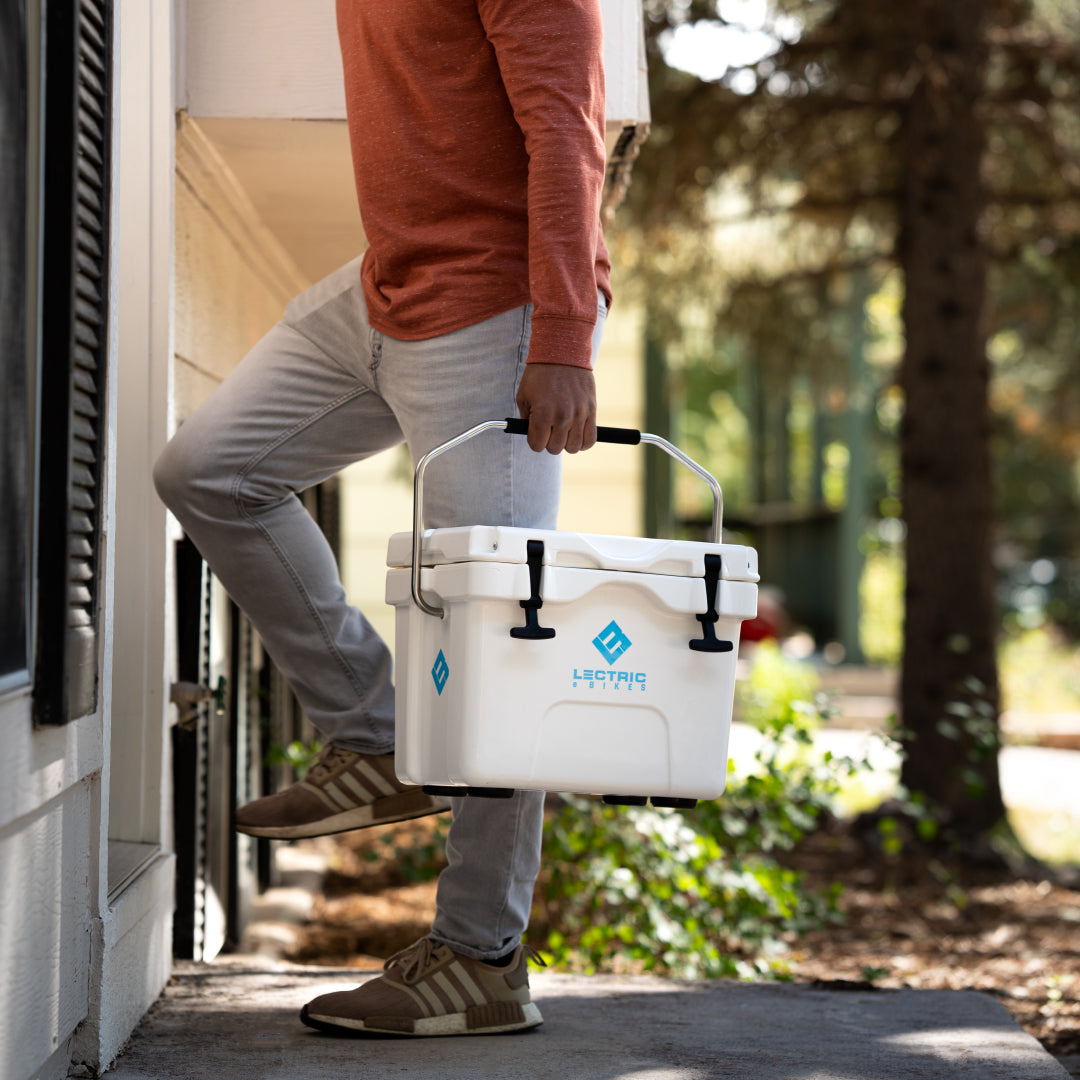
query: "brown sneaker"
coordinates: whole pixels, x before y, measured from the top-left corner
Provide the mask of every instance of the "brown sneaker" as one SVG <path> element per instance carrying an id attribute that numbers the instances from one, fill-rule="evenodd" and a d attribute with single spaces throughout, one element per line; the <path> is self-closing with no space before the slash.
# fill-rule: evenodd
<path id="1" fill-rule="evenodd" d="M 393 755 L 363 755 L 329 744 L 324 747 L 304 778 L 279 793 L 256 800 L 236 810 L 235 825 L 239 831 L 255 836 L 287 839 L 321 836 L 369 826 L 394 822 L 449 810 L 449 798 L 426 795 L 419 787 L 402 784 L 395 775 Z"/>
<path id="2" fill-rule="evenodd" d="M 308 1026 L 338 1034 L 373 1033 L 418 1036 L 503 1033 L 531 1028 L 542 1023 L 540 1012 L 530 997 L 526 946 L 519 945 L 507 967 L 497 967 L 453 952 L 450 948 L 425 937 L 388 959 L 384 966 L 386 973 L 353 990 L 322 995 L 304 1006 L 299 1019 Z"/>

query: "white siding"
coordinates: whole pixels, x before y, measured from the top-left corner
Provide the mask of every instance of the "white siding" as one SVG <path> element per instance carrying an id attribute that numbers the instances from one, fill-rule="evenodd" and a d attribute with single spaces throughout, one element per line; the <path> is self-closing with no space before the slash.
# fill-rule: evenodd
<path id="1" fill-rule="evenodd" d="M 342 64 L 336 33 L 335 0 L 228 0 L 185 0 L 178 8 L 178 21 L 186 32 L 185 63 L 186 95 L 177 102 L 193 116 L 240 117 L 270 117 L 300 119 L 345 119 Z"/>
<path id="2" fill-rule="evenodd" d="M 99 774 L 93 774 L 9 825 L 0 835 L 0 954 L 4 959 L 4 975 L 0 983 L 0 1074 L 7 1080 L 27 1080 L 38 1075 L 38 1068 L 66 1043 L 89 1010 L 90 984 L 92 897 L 97 882 Z M 63 747 L 63 740 L 53 740 L 54 747 Z M 15 764 L 5 753 L 5 765 Z"/>

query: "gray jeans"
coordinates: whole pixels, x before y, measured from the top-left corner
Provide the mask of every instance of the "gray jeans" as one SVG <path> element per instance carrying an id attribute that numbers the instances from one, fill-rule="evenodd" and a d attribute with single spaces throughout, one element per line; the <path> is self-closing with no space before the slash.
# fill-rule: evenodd
<path id="1" fill-rule="evenodd" d="M 394 745 L 394 704 L 389 650 L 359 610 L 348 603 L 330 547 L 295 495 L 354 462 L 406 441 L 415 463 L 428 450 L 482 420 L 517 415 L 515 396 L 528 351 L 531 307 L 518 308 L 456 332 L 420 341 L 394 340 L 369 326 L 357 259 L 294 299 L 279 322 L 179 430 L 154 467 L 156 488 L 237 604 L 245 611 L 315 727 L 336 745 L 367 753 L 387 753 Z M 495 958 L 515 946 L 527 924 L 540 857 L 543 793 L 519 791 L 511 800 L 454 799 L 447 868 L 439 879 L 433 937 L 474 958 Z M 529 450 L 523 438 L 488 432 L 432 463 L 425 481 L 425 524 L 431 527 L 479 524 L 555 528 L 559 496 L 560 459 Z M 593 343 L 594 360 L 603 325 L 603 299 Z"/>

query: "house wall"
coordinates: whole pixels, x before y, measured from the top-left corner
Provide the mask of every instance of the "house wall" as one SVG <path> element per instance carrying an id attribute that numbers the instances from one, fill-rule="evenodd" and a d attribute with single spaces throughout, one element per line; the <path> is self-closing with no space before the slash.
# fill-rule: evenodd
<path id="1" fill-rule="evenodd" d="M 61 728 L 34 730 L 33 722 L 29 671 L 24 678 L 12 677 L 0 699 L 0 729 L 5 736 L 0 762 L 0 951 L 5 970 L 0 982 L 0 1075 L 7 1080 L 65 1075 L 73 1033 L 89 1011 L 90 938 L 95 901 L 103 747 L 101 710 Z M 41 5 L 35 0 L 26 4 L 29 34 L 31 146 L 36 142 L 40 120 L 40 67 L 35 61 L 40 49 Z M 36 198 L 41 182 L 40 161 L 28 162 L 30 268 L 35 270 L 40 223 Z"/>
<path id="2" fill-rule="evenodd" d="M 99 706 L 96 712 L 61 728 L 33 728 L 29 681 L 0 695 L 0 724 L 6 737 L 0 770 L 0 944 L 5 966 L 0 986 L 0 1076 L 8 1080 L 94 1074 L 109 1064 L 170 976 L 173 890 L 167 757 L 167 551 L 164 513 L 152 492 L 146 463 L 165 440 L 171 309 L 172 195 L 172 6 L 170 0 L 115 0 L 113 11 L 112 203 L 105 425 Z M 138 853 L 129 873 L 117 877 L 121 847 Z M 43 5 L 37 0 L 28 5 L 30 27 L 39 30 Z M 30 236 L 37 238 L 40 225 L 33 199 L 29 208 Z M 31 192 L 40 186 L 39 162 L 31 162 Z M 37 123 L 38 95 L 32 95 L 33 123 Z"/>

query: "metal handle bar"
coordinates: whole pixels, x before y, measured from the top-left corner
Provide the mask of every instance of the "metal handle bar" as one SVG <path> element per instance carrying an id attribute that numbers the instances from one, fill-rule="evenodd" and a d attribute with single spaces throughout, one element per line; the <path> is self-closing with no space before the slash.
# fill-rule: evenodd
<path id="1" fill-rule="evenodd" d="M 486 420 L 427 452 L 417 463 L 414 474 L 414 489 L 411 588 L 412 597 L 417 606 L 429 615 L 440 618 L 444 616 L 443 609 L 430 604 L 422 597 L 420 584 L 423 535 L 423 494 L 424 472 L 431 461 L 488 430 L 498 429 L 510 434 L 528 434 L 528 421 L 520 419 Z M 723 498 L 720 486 L 714 477 L 683 452 L 662 437 L 628 428 L 597 427 L 597 441 L 628 445 L 649 444 L 659 447 L 707 483 L 712 491 L 714 500 L 712 523 L 713 543 L 721 543 Z"/>

